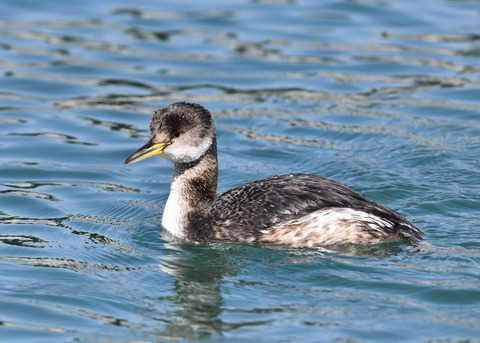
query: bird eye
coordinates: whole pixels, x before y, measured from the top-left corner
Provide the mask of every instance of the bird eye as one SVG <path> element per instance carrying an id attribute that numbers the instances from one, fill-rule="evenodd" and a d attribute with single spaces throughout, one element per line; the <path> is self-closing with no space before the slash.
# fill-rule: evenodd
<path id="1" fill-rule="evenodd" d="M 173 138 L 179 138 L 180 137 L 182 133 L 179 131 L 178 131 L 173 134 Z"/>

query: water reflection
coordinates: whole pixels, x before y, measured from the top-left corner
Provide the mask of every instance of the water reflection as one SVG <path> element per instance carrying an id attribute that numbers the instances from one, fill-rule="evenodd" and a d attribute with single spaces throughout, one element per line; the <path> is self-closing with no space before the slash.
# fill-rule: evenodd
<path id="1" fill-rule="evenodd" d="M 56 101 L 54 105 L 61 109 L 74 108 L 102 108 L 138 110 L 143 102 L 159 102 L 189 99 L 198 102 L 216 102 L 253 103 L 274 101 L 278 97 L 285 102 L 340 102 L 363 101 L 366 94 L 331 94 L 301 86 L 293 92 L 288 89 L 257 89 L 245 90 L 233 87 L 225 87 L 230 81 L 250 78 L 258 80 L 271 79 L 272 83 L 284 79 L 301 79 L 324 78 L 347 83 L 371 82 L 382 83 L 407 83 L 407 87 L 375 87 L 371 92 L 395 94 L 409 92 L 415 93 L 438 87 L 462 87 L 468 84 L 479 86 L 470 80 L 441 75 L 427 84 L 420 79 L 428 76 L 423 72 L 413 77 L 406 73 L 395 76 L 387 76 L 383 73 L 352 73 L 352 69 L 343 67 L 359 61 L 367 65 L 408 68 L 413 65 L 427 66 L 439 70 L 453 71 L 465 75 L 478 73 L 479 69 L 469 59 L 463 60 L 448 58 L 452 56 L 478 56 L 478 50 L 473 44 L 479 40 L 477 34 L 448 34 L 430 33 L 420 34 L 400 33 L 384 30 L 380 34 L 382 38 L 375 44 L 350 44 L 295 37 L 260 37 L 256 39 L 247 39 L 238 33 L 235 25 L 225 25 L 233 31 L 220 30 L 220 26 L 210 30 L 201 29 L 192 25 L 186 28 L 178 24 L 187 19 L 236 19 L 237 13 L 230 11 L 212 11 L 162 12 L 148 11 L 137 8 L 118 8 L 111 11 L 114 16 L 132 16 L 136 21 L 129 25 L 111 23 L 113 18 L 40 21 L 0 20 L 3 36 L 13 38 L 2 45 L 2 49 L 24 55 L 37 56 L 27 61 L 10 59 L 0 62 L 0 66 L 10 69 L 4 74 L 13 78 L 83 86 L 93 89 L 114 86 L 128 87 L 131 91 L 120 94 L 74 96 L 70 95 Z M 210 64 L 203 68 L 192 68 L 181 64 L 173 68 L 160 67 L 169 60 L 202 61 L 222 62 L 231 53 L 237 57 L 231 63 L 254 60 L 285 65 L 275 71 L 262 71 L 257 68 L 213 68 Z M 144 45 L 138 43 L 144 40 L 168 44 L 187 37 L 198 37 L 200 46 L 207 45 L 220 50 L 220 54 L 204 54 L 205 49 L 199 49 L 195 52 Z M 197 79 L 193 84 L 182 82 L 182 86 L 167 86 L 169 82 L 158 82 L 150 77 L 151 73 L 161 75 L 182 75 Z M 101 31 L 105 34 L 132 35 L 133 44 L 124 44 L 116 40 L 103 40 L 97 36 L 86 35 L 81 29 Z M 90 77 L 73 76 L 58 70 L 61 66 L 89 67 Z M 356 21 L 346 11 L 316 13 L 315 16 L 341 18 L 348 23 Z M 471 43 L 472 47 L 461 50 L 452 45 L 448 47 L 424 44 L 420 46 L 413 43 L 418 42 Z M 198 89 L 199 78 L 208 78 L 210 83 L 205 83 L 201 86 L 211 92 L 220 91 L 221 94 L 180 94 Z M 165 29 L 161 31 L 144 30 L 139 23 L 159 20 Z M 90 55 L 99 52 L 113 53 L 118 56 L 106 62 Z M 308 66 L 304 72 L 287 66 Z M 136 60 L 133 64 L 123 60 L 122 55 Z M 148 94 L 132 95 L 131 92 L 148 92 Z M 18 97 L 15 91 L 6 97 Z M 112 73 L 105 70 L 118 74 L 118 78 L 111 78 Z M 80 48 L 85 54 L 75 53 Z M 46 62 L 42 57 L 52 58 Z M 153 69 L 150 60 L 157 67 Z M 145 65 L 140 60 L 148 61 Z"/>
<path id="2" fill-rule="evenodd" d="M 94 143 L 79 141 L 78 142 L 77 137 L 60 133 L 50 132 L 27 133 L 20 133 L 16 132 L 18 133 L 8 133 L 4 135 L 8 136 L 12 136 L 35 137 L 45 137 L 50 138 L 59 139 L 69 144 L 76 144 L 80 145 L 95 146 L 99 144 Z"/>
<path id="3" fill-rule="evenodd" d="M 188 257 L 166 256 L 161 266 L 162 270 L 175 277 L 174 285 L 176 296 L 174 302 L 182 307 L 171 314 L 174 319 L 165 329 L 172 334 L 191 339 L 206 338 L 213 334 L 221 334 L 226 328 L 225 323 L 219 318 L 224 304 L 221 288 L 224 278 L 235 275 L 239 266 L 227 251 L 220 251 L 206 247 L 183 244 L 179 245 L 169 245 L 170 249 L 177 249 L 188 254 Z"/>
<path id="4" fill-rule="evenodd" d="M 373 336 L 372 321 L 388 325 L 383 332 L 398 334 L 399 341 L 411 332 L 423 332 L 425 339 L 453 340 L 474 337 L 479 326 L 469 320 L 478 308 L 473 295 L 478 277 L 478 255 L 405 246 L 341 247 L 311 250 L 233 245 L 194 246 L 158 237 L 159 220 L 172 172 L 167 164 L 129 170 L 123 167 L 124 156 L 148 133 L 148 119 L 156 108 L 177 101 L 199 102 L 211 110 L 220 130 L 223 177 L 219 187 L 231 188 L 237 181 L 296 170 L 326 175 L 366 191 L 417 220 L 435 246 L 463 245 L 479 248 L 474 232 L 478 224 L 478 193 L 473 180 L 478 180 L 479 48 L 477 1 L 420 1 L 416 12 L 403 1 L 377 0 L 329 1 L 262 0 L 227 2 L 162 2 L 162 8 L 150 1 L 131 4 L 85 1 L 63 5 L 45 2 L 33 11 L 22 2 L 4 1 L 0 15 L 0 77 L 2 173 L 0 184 L 1 329 L 18 330 L 4 340 L 17 339 L 16 332 L 29 333 L 42 340 L 125 342 L 228 339 L 306 341 L 321 332 L 338 341 L 393 340 L 389 337 Z M 153 222 L 150 233 L 143 235 L 142 224 Z"/>
<path id="5" fill-rule="evenodd" d="M 147 139 L 150 137 L 146 134 L 147 130 L 145 129 L 139 129 L 134 126 L 119 122 L 115 122 L 97 119 L 98 118 L 83 116 L 79 116 L 80 119 L 87 121 L 90 125 L 95 126 L 102 126 L 114 131 L 121 131 L 127 133 L 130 137 L 135 138 L 140 138 Z"/>
<path id="6" fill-rule="evenodd" d="M 19 235 L 14 236 L 4 235 L 0 235 L 0 242 L 2 243 L 16 246 L 33 247 L 39 248 L 40 247 L 45 247 L 45 245 L 38 243 L 45 243 L 47 242 L 35 236 Z"/>
<path id="7" fill-rule="evenodd" d="M 385 259 L 405 252 L 405 245 L 391 243 L 368 246 L 341 246 L 325 248 L 294 248 L 272 245 L 263 245 L 259 246 L 221 243 L 205 246 L 200 246 L 182 243 L 167 243 L 165 247 L 174 252 L 162 258 L 161 270 L 174 277 L 173 285 L 176 296 L 170 299 L 181 308 L 168 314 L 172 319 L 165 329 L 169 335 L 184 337 L 191 339 L 207 339 L 212 335 L 220 335 L 247 326 L 261 326 L 274 321 L 262 315 L 281 312 L 297 313 L 300 308 L 278 307 L 267 307 L 263 304 L 252 304 L 250 299 L 245 299 L 248 308 L 238 305 L 233 307 L 225 302 L 224 298 L 226 290 L 224 286 L 233 285 L 240 287 L 269 288 L 271 283 L 281 288 L 288 287 L 288 280 L 243 280 L 244 269 L 250 269 L 250 262 L 258 268 L 263 264 L 268 268 L 274 268 L 283 265 L 312 265 L 323 259 L 338 258 L 335 256 L 358 256 Z M 241 315 L 233 321 L 222 318 L 231 313 Z M 337 259 L 342 262 L 342 257 Z"/>

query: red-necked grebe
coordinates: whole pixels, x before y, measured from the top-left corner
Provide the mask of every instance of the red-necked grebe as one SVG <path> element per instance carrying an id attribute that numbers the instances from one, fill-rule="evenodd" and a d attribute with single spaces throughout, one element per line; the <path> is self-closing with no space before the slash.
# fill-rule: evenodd
<path id="1" fill-rule="evenodd" d="M 126 159 L 125 164 L 137 162 L 155 155 L 161 155 L 164 159 L 174 162 L 174 170 L 170 193 L 164 211 L 162 222 L 163 227 L 175 235 L 192 241 L 203 242 L 218 240 L 283 244 L 297 246 L 323 246 L 337 244 L 357 244 L 402 241 L 414 243 L 422 240 L 422 232 L 400 214 L 388 207 L 374 201 L 340 183 L 320 176 L 304 174 L 293 174 L 276 176 L 251 182 L 216 195 L 218 170 L 216 132 L 210 112 L 200 105 L 180 102 L 170 105 L 155 112 L 150 124 L 151 136 L 150 141 Z"/>

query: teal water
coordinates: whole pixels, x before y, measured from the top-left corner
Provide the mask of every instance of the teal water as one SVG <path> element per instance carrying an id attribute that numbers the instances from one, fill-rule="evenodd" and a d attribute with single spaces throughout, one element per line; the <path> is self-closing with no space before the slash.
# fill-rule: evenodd
<path id="1" fill-rule="evenodd" d="M 160 342 L 175 341 L 248 342 L 480 342 L 480 1 L 412 1 L 394 0 L 306 1 L 301 0 L 167 1 L 61 1 L 8 0 L 0 2 L 0 342 Z M 219 192 L 261 177 L 292 172 L 314 173 L 335 179 L 397 210 L 425 231 L 426 244 L 418 246 L 390 245 L 339 248 L 331 250 L 229 244 L 195 245 L 171 237 L 160 228 L 161 215 L 169 190 L 173 166 L 157 157 L 128 167 L 122 162 L 148 138 L 148 123 L 154 110 L 176 101 L 199 102 L 213 112 L 218 130 L 220 169 Z"/>

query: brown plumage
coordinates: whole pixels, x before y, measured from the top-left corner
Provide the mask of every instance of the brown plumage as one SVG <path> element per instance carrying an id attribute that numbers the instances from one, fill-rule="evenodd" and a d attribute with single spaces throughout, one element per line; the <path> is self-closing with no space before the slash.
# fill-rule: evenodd
<path id="1" fill-rule="evenodd" d="M 276 176 L 247 183 L 216 196 L 218 169 L 215 126 L 209 112 L 200 105 L 185 103 L 175 103 L 156 112 L 151 121 L 151 138 L 149 142 L 129 157 L 124 163 L 132 163 L 157 154 L 173 162 L 175 167 L 171 189 L 161 224 L 169 231 L 178 236 L 195 241 L 227 240 L 232 241 L 273 243 L 300 246 L 316 246 L 340 244 L 376 243 L 390 241 L 409 241 L 413 243 L 420 241 L 422 232 L 400 214 L 335 181 L 315 175 L 295 174 Z"/>

